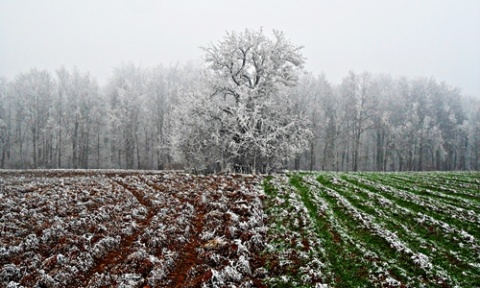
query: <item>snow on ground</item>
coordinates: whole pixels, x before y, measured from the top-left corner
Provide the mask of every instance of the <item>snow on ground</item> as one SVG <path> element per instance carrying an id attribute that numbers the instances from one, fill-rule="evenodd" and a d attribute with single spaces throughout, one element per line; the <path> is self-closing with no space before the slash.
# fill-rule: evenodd
<path id="1" fill-rule="evenodd" d="M 270 177 L 246 175 L 193 175 L 177 171 L 77 170 L 0 170 L 0 287 L 299 287 L 474 287 L 480 285 L 480 174 L 474 172 L 422 173 L 292 173 Z"/>
<path id="2" fill-rule="evenodd" d="M 1 246 L 0 251 L 0 287 L 197 287 L 201 284 L 218 287 L 228 285 L 261 286 L 261 279 L 265 276 L 259 252 L 263 250 L 266 229 L 262 203 L 263 192 L 257 187 L 260 178 L 246 175 L 198 176 L 177 172 L 125 171 L 118 170 L 102 171 L 42 170 L 38 171 L 0 171 L 1 186 L 0 219 Z"/>

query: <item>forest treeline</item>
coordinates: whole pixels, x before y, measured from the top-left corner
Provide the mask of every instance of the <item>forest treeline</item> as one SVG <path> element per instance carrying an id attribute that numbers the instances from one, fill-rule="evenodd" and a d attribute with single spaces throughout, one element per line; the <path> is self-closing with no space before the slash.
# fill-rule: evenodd
<path id="1" fill-rule="evenodd" d="M 171 132 L 172 107 L 184 105 L 183 92 L 201 85 L 201 68 L 191 64 L 182 66 L 143 68 L 130 64 L 116 67 L 106 87 L 100 87 L 92 76 L 75 69 L 71 72 L 62 67 L 54 73 L 34 69 L 19 75 L 12 81 L 0 79 L 0 168 L 104 168 L 151 169 L 178 168 L 186 166 L 173 156 L 175 148 L 168 145 Z M 463 99 L 459 90 L 429 78 L 410 79 L 350 72 L 339 85 L 332 84 L 322 75 L 304 74 L 296 87 L 290 89 L 291 109 L 306 116 L 313 134 L 306 150 L 298 155 L 290 164 L 289 169 L 353 171 L 357 170 L 395 171 L 453 170 L 480 169 L 480 102 L 476 99 Z"/>
<path id="2" fill-rule="evenodd" d="M 100 87 L 94 77 L 77 69 L 70 71 L 63 67 L 53 72 L 33 68 L 11 80 L 0 78 L 0 168 L 52 168 L 195 169 L 225 170 L 248 164 L 252 169 L 263 172 L 258 161 L 269 164 L 269 169 L 292 169 L 346 171 L 371 171 L 480 170 L 480 100 L 464 98 L 460 90 L 430 78 L 395 78 L 389 75 L 349 72 L 339 84 L 330 83 L 323 74 L 318 76 L 302 71 L 295 80 L 282 86 L 270 84 L 286 73 L 274 76 L 263 87 L 259 75 L 261 69 L 252 57 L 258 74 L 251 78 L 246 74 L 228 80 L 235 86 L 223 86 L 215 82 L 215 94 L 204 83 L 209 83 L 206 69 L 215 69 L 222 78 L 233 67 L 217 65 L 217 58 L 211 58 L 208 67 L 191 63 L 166 67 L 162 66 L 146 68 L 127 63 L 114 68 L 106 84 Z M 260 118 L 254 122 L 254 131 L 262 131 L 265 142 L 257 143 L 246 127 L 251 118 L 237 119 L 230 123 L 243 132 L 230 135 L 226 133 L 228 118 L 218 115 L 234 115 L 231 108 L 219 105 L 217 110 L 224 112 L 206 117 L 203 109 L 192 107 L 201 96 L 208 95 L 212 101 L 226 101 L 227 95 L 232 95 L 232 103 L 245 111 L 256 111 Z M 286 97 L 271 102 L 271 106 L 260 106 L 252 101 L 269 87 L 275 87 L 269 93 L 280 93 Z M 281 119 L 281 129 L 266 128 L 268 117 Z M 207 150 L 217 142 L 236 151 L 227 153 L 225 149 Z M 280 138 L 286 141 L 302 141 L 302 145 L 283 147 Z M 244 105 L 232 87 L 237 87 L 249 100 Z M 294 154 L 274 162 L 267 162 L 278 153 Z M 260 148 L 247 149 L 239 144 L 248 142 Z M 279 131 L 283 133 L 273 142 L 268 136 Z M 308 133 L 295 136 L 297 129 L 308 129 Z M 296 119 L 296 126 L 289 126 L 290 119 Z M 242 78 L 250 91 L 239 84 Z M 217 49 L 207 49 L 207 53 L 217 53 Z M 218 121 L 218 126 L 211 126 L 210 121 Z"/>

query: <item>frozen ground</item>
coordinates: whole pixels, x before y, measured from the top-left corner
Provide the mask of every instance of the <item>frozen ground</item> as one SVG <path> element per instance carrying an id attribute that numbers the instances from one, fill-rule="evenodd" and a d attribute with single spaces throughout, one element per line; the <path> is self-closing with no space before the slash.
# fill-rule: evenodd
<path id="1" fill-rule="evenodd" d="M 268 177 L 236 174 L 199 176 L 174 171 L 76 170 L 38 170 L 16 171 L 0 170 L 0 287 L 304 287 L 480 287 L 480 172 L 404 173 L 293 173 Z"/>
<path id="2" fill-rule="evenodd" d="M 175 172 L 121 171 L 87 171 L 52 170 L 48 171 L 0 171 L 0 229 L 1 234 L 0 263 L 0 287 L 188 287 L 233 285 L 238 286 L 262 286 L 261 281 L 265 275 L 260 252 L 264 249 L 265 221 L 262 205 L 263 192 L 258 189 L 259 178 L 252 176 L 229 175 L 225 176 L 197 176 Z"/>

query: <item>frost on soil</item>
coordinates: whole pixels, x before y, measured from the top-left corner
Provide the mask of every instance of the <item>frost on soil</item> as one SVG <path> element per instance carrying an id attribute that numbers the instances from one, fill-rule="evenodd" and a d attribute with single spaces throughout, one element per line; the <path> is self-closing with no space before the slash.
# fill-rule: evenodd
<path id="1" fill-rule="evenodd" d="M 224 175 L 196 176 L 177 172 L 113 171 L 38 170 L 34 171 L 0 171 L 2 181 L 0 209 L 0 287 L 195 287 L 248 286 L 265 287 L 262 283 L 266 273 L 260 273 L 264 263 L 259 253 L 265 248 L 266 220 L 262 205 L 263 192 L 258 188 L 261 178 L 247 175 Z"/>

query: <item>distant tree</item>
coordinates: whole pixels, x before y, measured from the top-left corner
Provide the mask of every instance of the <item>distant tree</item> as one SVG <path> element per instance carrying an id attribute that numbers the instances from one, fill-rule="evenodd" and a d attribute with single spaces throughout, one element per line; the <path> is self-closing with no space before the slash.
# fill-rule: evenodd
<path id="1" fill-rule="evenodd" d="M 323 170 L 335 170 L 335 163 L 336 143 L 338 139 L 340 121 L 338 116 L 339 106 L 339 102 L 330 83 L 326 79 L 325 75 L 322 74 L 316 77 L 309 73 L 302 76 L 293 93 L 296 99 L 295 104 L 299 113 L 304 113 L 308 120 L 309 127 L 312 132 L 312 136 L 309 140 L 308 151 L 305 152 L 305 164 L 303 169 L 308 168 L 310 171 L 321 168 Z M 300 161 L 297 157 L 296 162 Z"/>
<path id="2" fill-rule="evenodd" d="M 53 114 L 54 123 L 51 126 L 51 130 L 56 132 L 58 149 L 56 151 L 57 166 L 61 168 L 63 156 L 67 157 L 70 167 L 79 168 L 99 167 L 100 158 L 99 151 L 99 139 L 101 131 L 100 127 L 104 106 L 98 91 L 99 90 L 97 82 L 87 73 L 82 73 L 75 67 L 71 73 L 63 67 L 57 70 L 58 88 Z M 89 165 L 89 159 L 94 158 L 94 165 Z M 68 142 L 70 147 L 65 147 L 64 142 Z M 97 157 L 92 157 L 95 153 Z"/>
<path id="3" fill-rule="evenodd" d="M 5 163 L 7 155 L 8 149 L 9 151 L 10 133 L 11 120 L 10 118 L 11 113 L 8 100 L 8 82 L 5 77 L 0 77 L 0 168 L 5 168 Z"/>
<path id="4" fill-rule="evenodd" d="M 200 66 L 192 62 L 190 62 L 185 65 L 175 65 L 168 67 L 159 66 L 152 70 L 148 86 L 150 97 L 147 107 L 147 113 L 144 114 L 147 122 L 150 122 L 150 129 L 151 138 L 145 141 L 149 143 L 145 152 L 151 155 L 150 159 L 155 160 L 152 164 L 154 168 L 162 169 L 171 165 L 173 160 L 173 149 L 170 138 L 172 131 L 172 124 L 180 117 L 178 113 L 171 111 L 173 106 L 180 108 L 175 110 L 180 113 L 181 108 L 187 102 L 185 98 L 180 99 L 180 95 L 184 95 L 186 91 L 194 91 L 199 90 L 203 80 L 201 80 L 202 74 Z"/>
<path id="5" fill-rule="evenodd" d="M 143 112 L 144 104 L 147 92 L 147 70 L 132 64 L 125 64 L 118 67 L 114 68 L 113 75 L 108 84 L 107 91 L 110 107 L 111 142 L 113 163 L 116 163 L 117 167 L 130 169 L 134 168 L 138 168 L 139 154 L 139 140 L 138 135 L 140 124 L 141 116 Z"/>
<path id="6" fill-rule="evenodd" d="M 351 71 L 348 76 L 343 79 L 342 84 L 342 96 L 347 99 L 347 105 L 348 125 L 351 135 L 351 148 L 352 170 L 356 172 L 359 168 L 359 157 L 361 142 L 361 138 L 365 131 L 373 127 L 373 122 L 375 106 L 375 102 L 374 93 L 372 93 L 372 76 L 367 72 L 360 74 L 356 74 Z"/>
<path id="7" fill-rule="evenodd" d="M 16 102 L 17 140 L 21 142 L 19 151 L 21 159 L 22 167 L 29 166 L 35 168 L 48 165 L 51 149 L 51 134 L 48 130 L 47 124 L 51 116 L 51 106 L 56 84 L 50 73 L 46 70 L 40 71 L 36 69 L 32 69 L 27 73 L 19 75 L 15 81 L 14 86 L 14 91 Z M 25 165 L 24 161 L 30 157 L 25 157 L 23 147 L 25 140 L 30 147 L 32 160 L 29 164 Z M 29 138 L 25 139 L 22 130 L 29 133 Z"/>
<path id="8" fill-rule="evenodd" d="M 463 127 L 466 116 L 461 106 L 460 107 L 461 99 L 460 91 L 456 88 L 452 88 L 445 83 L 435 84 L 435 87 L 433 101 L 435 102 L 430 110 L 435 114 L 433 116 L 440 130 L 443 140 L 443 149 L 445 152 L 444 159 L 442 167 L 436 167 L 440 170 L 452 170 L 465 169 L 465 160 L 461 158 L 461 153 L 465 154 L 465 149 L 464 149 L 467 133 Z"/>
<path id="9" fill-rule="evenodd" d="M 388 161 L 392 154 L 393 139 L 392 134 L 393 127 L 392 118 L 395 109 L 395 105 L 391 105 L 396 101 L 395 88 L 395 83 L 391 77 L 387 75 L 382 75 L 374 79 L 375 93 L 377 93 L 376 102 L 377 107 L 376 107 L 373 120 L 373 129 L 371 137 L 375 147 L 374 156 L 374 169 L 378 171 L 388 171 Z"/>
<path id="10" fill-rule="evenodd" d="M 472 141 L 472 161 L 471 159 L 472 164 L 473 165 L 471 165 L 474 170 L 480 170 L 480 108 L 479 108 L 472 117 L 471 125 Z"/>

